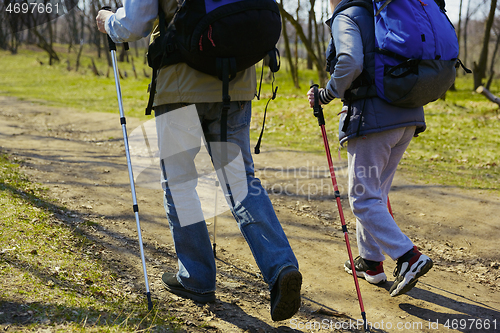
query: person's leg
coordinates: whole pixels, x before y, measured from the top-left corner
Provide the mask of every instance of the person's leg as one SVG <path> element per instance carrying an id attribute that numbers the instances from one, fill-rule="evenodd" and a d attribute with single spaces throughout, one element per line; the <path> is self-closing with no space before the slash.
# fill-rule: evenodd
<path id="1" fill-rule="evenodd" d="M 395 275 L 395 280 L 389 291 L 392 297 L 404 294 L 413 288 L 417 282 L 418 278 L 425 274 L 432 268 L 433 264 L 432 260 L 428 256 L 421 254 L 415 246 L 404 254 L 398 257 Z M 390 158 L 388 163 L 386 169 L 382 171 L 381 178 L 381 187 L 384 197 L 387 200 L 392 182 L 399 162 L 414 134 L 414 127 L 405 128 L 405 133 L 400 141 L 396 146 L 392 148 L 392 155 L 396 158 Z"/>
<path id="2" fill-rule="evenodd" d="M 204 219 L 196 189 L 198 175 L 194 163 L 194 159 L 201 146 L 202 131 L 197 112 L 193 105 L 179 112 L 173 111 L 184 106 L 180 104 L 164 105 L 155 108 L 156 122 L 162 172 L 162 186 L 164 190 L 164 204 L 178 260 L 179 270 L 176 276 L 177 280 L 185 289 L 198 293 L 213 293 L 216 287 L 215 282 L 216 268 L 208 232 Z M 172 284 L 168 280 L 163 283 Z"/>
<path id="3" fill-rule="evenodd" d="M 253 160 L 250 151 L 249 127 L 251 116 L 251 102 L 232 102 L 228 115 L 227 131 L 229 158 L 236 156 L 235 149 L 240 153 L 243 161 L 244 173 L 234 169 L 230 165 L 226 168 L 230 182 L 231 191 L 234 187 L 238 190 L 233 195 L 235 202 L 232 212 L 236 219 L 239 227 L 248 244 L 263 275 L 264 280 L 271 286 L 275 283 L 280 271 L 287 266 L 293 266 L 298 268 L 298 263 L 277 217 L 267 193 L 261 184 L 259 179 L 254 176 Z M 220 140 L 220 113 L 221 103 L 216 103 L 211 106 L 211 111 L 206 113 L 203 122 L 206 131 L 205 136 L 209 145 Z M 244 182 L 247 191 L 246 195 L 242 195 L 242 187 L 238 182 Z M 216 167 L 218 158 L 212 154 Z M 246 178 L 238 179 L 241 174 Z"/>
<path id="4" fill-rule="evenodd" d="M 300 294 L 301 276 L 298 270 L 298 263 L 275 212 L 267 193 L 254 173 L 254 167 L 250 149 L 249 131 L 251 115 L 251 102 L 232 102 L 228 114 L 227 133 L 229 162 L 239 153 L 243 161 L 244 173 L 234 169 L 232 163 L 226 167 L 231 190 L 235 204 L 232 211 L 241 232 L 248 244 L 265 281 L 269 284 L 271 292 L 273 320 L 282 320 L 291 317 L 298 309 L 300 305 Z M 211 111 L 206 113 L 203 121 L 206 139 L 209 144 L 220 141 L 220 113 L 221 103 L 217 103 L 212 106 Z M 220 165 L 221 156 L 216 156 L 220 149 L 210 149 L 216 168 Z M 223 183 L 224 179 L 218 178 Z M 246 186 L 246 192 L 242 190 Z"/>
<path id="5" fill-rule="evenodd" d="M 387 253 L 394 261 L 413 247 L 413 243 L 399 228 L 390 214 L 387 207 L 387 195 L 398 164 L 412 137 L 415 128 L 400 128 L 351 139 L 348 144 L 349 184 L 349 199 L 353 212 L 357 219 L 357 237 L 360 256 L 364 259 L 375 261 L 383 261 L 385 258 L 381 251 Z"/>
<path id="6" fill-rule="evenodd" d="M 387 206 L 387 198 L 397 166 L 414 134 L 414 127 L 408 127 L 369 135 L 349 141 L 349 183 L 351 208 L 357 219 L 357 228 L 358 246 L 361 258 L 376 261 L 383 261 L 382 251 L 388 254 L 393 260 L 397 260 L 396 278 L 389 291 L 392 296 L 398 296 L 411 290 L 416 283 L 418 278 L 426 273 L 433 265 L 432 260 L 419 252 L 408 237 L 402 233 L 389 212 Z"/>
<path id="7" fill-rule="evenodd" d="M 414 135 L 415 131 L 415 126 L 406 127 L 404 132 L 401 138 L 395 146 L 391 148 L 391 152 L 386 167 L 382 170 L 380 174 L 380 178 L 382 193 L 384 199 L 384 203 L 387 207 L 387 200 L 397 168 L 401 159 L 405 152 Z"/>

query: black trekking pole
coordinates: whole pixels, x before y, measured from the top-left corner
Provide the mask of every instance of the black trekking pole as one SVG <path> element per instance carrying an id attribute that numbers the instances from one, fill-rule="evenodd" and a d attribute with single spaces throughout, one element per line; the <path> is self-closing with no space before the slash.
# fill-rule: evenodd
<path id="1" fill-rule="evenodd" d="M 133 210 L 135 215 L 138 233 L 139 244 L 144 276 L 145 279 L 146 293 L 148 305 L 148 310 L 152 310 L 153 306 L 149 285 L 146 267 L 140 223 L 139 219 L 138 208 L 133 172 L 129 148 L 126 124 L 126 120 L 124 114 L 122 99 L 116 55 L 116 45 L 108 34 L 108 43 L 111 54 L 115 82 L 120 116 L 120 121 L 122 128 L 127 162 L 132 195 L 133 203 Z M 103 7 L 104 10 L 110 10 L 110 7 Z M 125 49 L 128 50 L 128 43 L 125 43 Z"/>
<path id="2" fill-rule="evenodd" d="M 343 212 L 337 183 L 335 174 L 330 150 L 327 135 L 326 133 L 324 116 L 322 107 L 319 104 L 319 100 L 318 85 L 312 83 L 311 88 L 313 88 L 314 98 L 314 107 L 313 105 L 314 116 L 318 118 L 318 123 L 321 129 L 325 149 L 329 166 L 330 174 L 334 190 L 334 192 L 338 209 L 346 244 L 352 272 L 356 289 L 362 317 L 364 324 L 364 331 L 369 332 L 367 320 L 357 276 L 355 266 L 349 241 L 347 228 Z"/>
<path id="3" fill-rule="evenodd" d="M 216 236 L 217 218 L 217 201 L 218 201 L 217 197 L 217 193 L 219 186 L 219 182 L 217 179 L 215 182 L 215 193 L 214 198 L 215 196 L 214 215 L 214 222 L 213 241 L 213 250 L 214 258 L 218 258 L 216 256 Z"/>

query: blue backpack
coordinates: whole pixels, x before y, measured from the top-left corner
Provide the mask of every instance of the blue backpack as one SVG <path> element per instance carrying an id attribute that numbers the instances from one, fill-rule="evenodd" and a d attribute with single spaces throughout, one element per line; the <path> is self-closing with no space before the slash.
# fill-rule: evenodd
<path id="1" fill-rule="evenodd" d="M 445 12 L 443 0 L 356 0 L 343 3 L 337 13 L 348 7 L 356 5 L 361 6 L 374 13 L 375 35 L 375 72 L 374 77 L 365 77 L 369 74 L 364 70 L 361 78 L 357 79 L 349 89 L 353 100 L 377 96 L 394 105 L 406 108 L 420 107 L 441 97 L 453 85 L 456 75 L 456 68 L 462 64 L 458 58 L 459 49 L 457 37 L 453 26 Z M 332 67 L 329 72 L 334 72 Z"/>

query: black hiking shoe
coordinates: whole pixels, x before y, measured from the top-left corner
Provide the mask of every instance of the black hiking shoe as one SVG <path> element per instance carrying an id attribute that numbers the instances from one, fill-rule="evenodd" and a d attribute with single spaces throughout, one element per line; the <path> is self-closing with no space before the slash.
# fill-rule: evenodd
<path id="1" fill-rule="evenodd" d="M 415 245 L 414 248 L 406 253 L 397 260 L 397 265 L 394 271 L 395 280 L 389 291 L 392 297 L 404 294 L 411 290 L 415 285 L 420 277 L 427 273 L 432 268 L 433 264 L 431 259 L 418 251 Z"/>
<path id="2" fill-rule="evenodd" d="M 383 262 L 374 262 L 372 261 L 369 263 L 359 256 L 354 260 L 354 264 L 357 276 L 363 278 L 368 282 L 372 284 L 381 284 L 387 281 L 387 277 L 384 271 L 383 266 Z M 345 271 L 352 275 L 352 272 L 350 260 L 347 260 L 344 265 Z"/>
<path id="3" fill-rule="evenodd" d="M 176 295 L 193 300 L 199 303 L 204 303 L 215 302 L 215 292 L 203 293 L 199 293 L 192 291 L 188 290 L 181 285 L 177 279 L 176 273 L 165 272 L 162 276 L 162 282 L 168 291 Z"/>
<path id="4" fill-rule="evenodd" d="M 301 303 L 300 293 L 302 281 L 302 275 L 295 267 L 290 266 L 283 269 L 279 275 L 271 291 L 271 316 L 273 321 L 279 321 L 289 319 L 297 312 L 300 307 Z"/>

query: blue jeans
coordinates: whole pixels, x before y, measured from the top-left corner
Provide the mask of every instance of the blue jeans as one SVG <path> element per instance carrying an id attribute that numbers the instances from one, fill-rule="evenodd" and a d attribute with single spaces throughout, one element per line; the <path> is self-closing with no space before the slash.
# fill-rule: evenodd
<path id="1" fill-rule="evenodd" d="M 178 187 L 188 201 L 188 215 L 198 216 L 189 212 L 199 210 L 199 204 L 196 193 L 197 175 L 194 160 L 199 150 L 193 145 L 189 146 L 185 143 L 198 135 L 194 125 L 198 120 L 190 118 L 189 123 L 162 120 L 160 116 L 177 109 L 182 108 L 185 104 L 169 104 L 155 107 L 155 112 L 159 149 L 166 147 L 177 147 L 175 156 L 163 160 L 168 171 L 162 174 L 162 184 L 164 191 L 164 204 L 178 259 L 179 270 L 177 274 L 178 281 L 187 289 L 199 293 L 216 291 L 216 267 L 208 231 L 202 216 L 197 223 L 182 224 L 175 206 L 172 191 L 173 187 Z M 235 206 L 230 208 L 241 232 L 248 244 L 265 281 L 271 289 L 283 269 L 289 266 L 298 267 L 298 263 L 275 213 L 271 202 L 259 179 L 254 177 L 254 168 L 250 148 L 249 132 L 251 113 L 251 102 L 238 102 L 234 101 L 228 111 L 227 140 L 233 147 L 239 147 L 244 167 L 243 175 L 235 183 L 244 182 L 247 189 L 244 196 L 235 195 Z M 198 124 L 208 145 L 207 149 L 212 157 L 210 143 L 220 141 L 220 124 L 222 103 L 199 103 L 195 105 L 199 120 Z M 218 180 L 224 185 L 223 178 Z"/>

